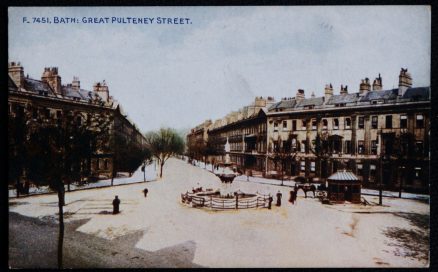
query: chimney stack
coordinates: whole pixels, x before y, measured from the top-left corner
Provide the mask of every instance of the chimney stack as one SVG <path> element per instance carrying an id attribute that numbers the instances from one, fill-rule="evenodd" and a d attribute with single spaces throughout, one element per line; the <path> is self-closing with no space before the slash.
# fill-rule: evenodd
<path id="1" fill-rule="evenodd" d="M 8 73 L 11 78 L 17 86 L 19 88 L 24 88 L 24 72 L 23 68 L 20 64 L 20 62 L 10 62 L 8 68 Z"/>
<path id="2" fill-rule="evenodd" d="M 360 85 L 360 89 L 359 94 L 360 96 L 364 96 L 371 90 L 371 86 L 370 83 L 369 78 L 364 78 L 366 79 L 362 79 Z"/>
<path id="3" fill-rule="evenodd" d="M 94 84 L 93 87 L 93 91 L 97 93 L 105 102 L 109 102 L 109 90 L 107 85 L 106 84 L 105 80 L 104 79 L 102 83 L 99 82 Z"/>
<path id="4" fill-rule="evenodd" d="M 382 89 L 382 79 L 380 75 L 380 72 L 379 75 L 373 82 L 372 89 L 374 91 L 381 91 Z"/>
<path id="5" fill-rule="evenodd" d="M 333 88 L 331 82 L 330 84 L 326 84 L 324 94 L 325 94 L 324 101 L 326 101 L 326 102 L 332 97 L 333 93 Z"/>
<path id="6" fill-rule="evenodd" d="M 298 89 L 296 95 L 296 100 L 299 101 L 304 99 L 305 98 L 305 94 L 303 89 Z"/>
<path id="7" fill-rule="evenodd" d="M 407 68 L 405 69 L 401 68 L 401 69 L 399 77 L 399 87 L 398 94 L 399 96 L 403 96 L 405 94 L 406 90 L 412 86 L 412 79 L 410 73 L 409 73 Z"/>
<path id="8" fill-rule="evenodd" d="M 42 81 L 47 82 L 56 94 L 61 94 L 61 78 L 58 74 L 58 69 L 57 67 L 53 67 L 47 68 L 47 66 L 44 70 L 43 74 L 41 78 Z"/>
<path id="9" fill-rule="evenodd" d="M 74 76 L 73 79 L 72 84 L 72 88 L 75 90 L 79 91 L 80 89 L 80 82 L 78 77 Z"/>
<path id="10" fill-rule="evenodd" d="M 341 95 L 345 95 L 348 94 L 348 87 L 346 84 L 345 88 L 342 84 L 341 86 L 340 93 Z"/>

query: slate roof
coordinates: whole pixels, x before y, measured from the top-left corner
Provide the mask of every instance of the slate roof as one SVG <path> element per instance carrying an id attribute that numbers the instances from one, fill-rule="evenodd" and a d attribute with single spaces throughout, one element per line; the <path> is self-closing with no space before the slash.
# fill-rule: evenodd
<path id="1" fill-rule="evenodd" d="M 24 89 L 27 91 L 31 92 L 38 93 L 41 91 L 47 92 L 49 96 L 55 96 L 55 95 L 52 90 L 48 83 L 42 81 L 29 78 L 26 77 L 24 80 Z"/>
<path id="2" fill-rule="evenodd" d="M 318 97 L 316 98 L 312 98 L 304 99 L 300 101 L 298 101 L 295 107 L 298 108 L 302 108 L 302 107 L 314 105 L 315 106 L 319 106 L 323 105 L 324 101 L 323 97 Z"/>
<path id="3" fill-rule="evenodd" d="M 328 180 L 341 181 L 358 181 L 359 179 L 353 172 L 345 170 L 342 170 L 335 173 L 328 177 Z"/>
<path id="4" fill-rule="evenodd" d="M 11 78 L 12 77 L 8 76 L 8 90 L 11 91 L 17 91 L 18 89 L 18 88 L 14 82 Z"/>
<path id="5" fill-rule="evenodd" d="M 79 92 L 79 91 L 70 86 L 63 86 L 62 89 L 65 96 L 75 98 L 84 99 L 83 97 Z"/>
<path id="6" fill-rule="evenodd" d="M 294 108 L 296 104 L 296 100 L 295 99 L 291 99 L 289 100 L 283 100 L 274 104 L 268 109 L 269 111 L 277 109 L 290 109 Z"/>
<path id="7" fill-rule="evenodd" d="M 365 96 L 360 99 L 361 102 L 367 101 L 378 100 L 392 100 L 397 98 L 398 93 L 398 89 L 394 89 L 390 90 L 372 91 L 370 91 L 365 95 Z"/>
<path id="8" fill-rule="evenodd" d="M 403 98 L 409 99 L 422 100 L 429 100 L 430 98 L 430 87 L 417 87 L 415 88 L 411 88 L 407 89 L 407 90 L 403 96 Z"/>
<path id="9" fill-rule="evenodd" d="M 350 103 L 354 103 L 358 101 L 359 99 L 358 93 L 350 93 L 352 94 L 338 95 L 334 95 L 330 97 L 326 104 L 333 104 Z"/>

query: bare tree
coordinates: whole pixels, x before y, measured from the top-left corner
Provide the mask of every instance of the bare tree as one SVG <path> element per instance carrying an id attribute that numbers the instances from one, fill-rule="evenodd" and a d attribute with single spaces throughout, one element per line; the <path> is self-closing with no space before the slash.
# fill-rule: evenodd
<path id="1" fill-rule="evenodd" d="M 160 179 L 163 174 L 163 167 L 165 163 L 171 156 L 183 153 L 184 149 L 184 141 L 182 137 L 173 129 L 169 128 L 162 128 L 155 132 L 150 132 L 145 135 L 147 147 L 148 147 L 151 153 L 156 159 L 160 166 Z"/>

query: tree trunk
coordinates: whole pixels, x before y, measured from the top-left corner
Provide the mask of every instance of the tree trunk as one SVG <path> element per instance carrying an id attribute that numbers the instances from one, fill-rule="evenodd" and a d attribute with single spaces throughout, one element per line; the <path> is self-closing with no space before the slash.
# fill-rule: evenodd
<path id="1" fill-rule="evenodd" d="M 19 198 L 20 192 L 20 181 L 18 176 L 16 179 L 16 197 Z"/>
<path id="2" fill-rule="evenodd" d="M 70 179 L 68 179 L 68 183 L 67 186 L 68 184 L 67 190 L 68 188 L 68 192 L 70 192 L 70 182 L 71 184 Z"/>
<path id="3" fill-rule="evenodd" d="M 63 212 L 64 196 L 63 189 L 59 188 L 58 191 L 58 197 L 59 217 L 59 227 L 58 246 L 58 269 L 62 269 L 63 265 L 62 263 L 63 259 L 63 249 L 64 229 Z"/>
<path id="4" fill-rule="evenodd" d="M 162 178 L 163 170 L 164 163 L 161 163 L 160 166 L 160 178 Z"/>

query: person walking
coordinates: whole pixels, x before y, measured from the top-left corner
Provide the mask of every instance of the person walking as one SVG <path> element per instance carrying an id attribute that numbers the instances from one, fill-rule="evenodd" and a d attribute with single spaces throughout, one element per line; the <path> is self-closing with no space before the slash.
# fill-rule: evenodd
<path id="1" fill-rule="evenodd" d="M 291 204 L 293 205 L 295 200 L 294 197 L 294 192 L 296 191 L 292 190 L 291 189 L 290 194 L 289 202 L 293 203 Z"/>
<path id="2" fill-rule="evenodd" d="M 276 193 L 277 199 L 276 206 L 281 206 L 281 201 L 282 195 L 280 191 L 278 191 L 277 195 Z"/>
<path id="3" fill-rule="evenodd" d="M 148 189 L 146 188 L 143 190 L 144 194 L 145 199 L 146 198 L 148 193 Z"/>
<path id="4" fill-rule="evenodd" d="M 268 201 L 268 209 L 271 209 L 272 202 L 273 200 L 272 196 L 269 196 Z"/>
<path id="5" fill-rule="evenodd" d="M 120 199 L 119 200 L 117 195 L 116 194 L 115 198 L 112 203 L 113 205 L 113 214 L 117 214 L 119 213 Z"/>

